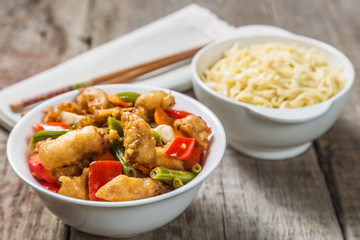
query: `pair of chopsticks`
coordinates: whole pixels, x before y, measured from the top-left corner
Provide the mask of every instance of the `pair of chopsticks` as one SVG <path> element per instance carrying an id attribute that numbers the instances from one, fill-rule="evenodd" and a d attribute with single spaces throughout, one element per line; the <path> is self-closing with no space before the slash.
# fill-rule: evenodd
<path id="1" fill-rule="evenodd" d="M 111 73 L 101 76 L 94 78 L 84 82 L 78 83 L 52 91 L 37 96 L 22 100 L 11 103 L 10 106 L 13 112 L 17 112 L 28 106 L 42 101 L 72 90 L 83 88 L 100 84 L 108 84 L 123 83 L 131 81 L 140 76 L 155 70 L 166 66 L 171 64 L 191 57 L 205 45 L 203 45 L 198 47 L 181 52 L 171 55 L 130 67 Z"/>

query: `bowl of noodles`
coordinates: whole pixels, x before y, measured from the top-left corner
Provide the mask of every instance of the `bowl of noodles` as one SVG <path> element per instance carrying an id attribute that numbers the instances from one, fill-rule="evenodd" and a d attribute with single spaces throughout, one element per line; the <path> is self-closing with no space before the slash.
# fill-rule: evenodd
<path id="1" fill-rule="evenodd" d="M 290 33 L 284 34 L 274 34 L 230 37 L 210 44 L 199 51 L 192 60 L 192 70 L 194 91 L 197 98 L 215 112 L 222 122 L 225 128 L 229 144 L 242 153 L 256 158 L 272 160 L 291 158 L 304 152 L 311 146 L 312 142 L 326 132 L 336 121 L 345 105 L 355 78 L 354 68 L 348 58 L 338 50 L 324 42 Z"/>

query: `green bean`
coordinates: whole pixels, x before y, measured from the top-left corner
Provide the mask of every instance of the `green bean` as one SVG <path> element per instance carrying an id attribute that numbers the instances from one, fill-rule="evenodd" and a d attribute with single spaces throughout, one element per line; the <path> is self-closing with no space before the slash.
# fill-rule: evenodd
<path id="1" fill-rule="evenodd" d="M 134 103 L 136 100 L 140 95 L 140 94 L 133 92 L 122 92 L 115 95 L 115 96 L 119 97 L 122 101 L 126 102 L 130 102 Z"/>
<path id="2" fill-rule="evenodd" d="M 36 132 L 33 134 L 31 139 L 29 143 L 29 146 L 31 146 L 35 143 L 50 138 L 54 139 L 72 130 L 68 129 L 64 129 L 62 130 L 45 130 L 37 132 Z"/>
<path id="3" fill-rule="evenodd" d="M 180 178 L 184 185 L 185 184 L 192 180 L 196 175 L 193 173 L 189 171 L 183 171 L 173 170 L 161 167 L 156 167 L 150 172 L 150 176 L 153 180 L 154 179 L 165 181 L 173 181 L 174 179 L 175 178 Z"/>
<path id="4" fill-rule="evenodd" d="M 162 146 L 162 141 L 160 135 L 157 131 L 154 131 L 154 137 L 156 141 L 156 145 L 160 146 L 161 144 Z"/>
<path id="5" fill-rule="evenodd" d="M 107 121 L 108 123 L 109 128 L 112 130 L 116 130 L 118 132 L 119 136 L 123 136 L 123 130 L 121 126 L 121 121 L 117 119 L 112 117 L 108 117 Z"/>
<path id="6" fill-rule="evenodd" d="M 195 174 L 199 174 L 201 172 L 202 168 L 202 166 L 198 163 L 194 164 L 191 168 L 191 171 Z"/>
<path id="7" fill-rule="evenodd" d="M 181 179 L 176 177 L 176 178 L 173 179 L 173 185 L 174 189 L 176 189 L 182 187 L 184 185 Z"/>
<path id="8" fill-rule="evenodd" d="M 122 172 L 125 175 L 129 177 L 135 177 L 137 176 L 137 172 L 135 168 L 130 164 L 125 161 L 124 156 L 124 152 L 125 150 L 121 142 L 117 140 L 114 140 L 110 141 L 110 149 L 116 159 L 117 160 L 121 162 Z"/>

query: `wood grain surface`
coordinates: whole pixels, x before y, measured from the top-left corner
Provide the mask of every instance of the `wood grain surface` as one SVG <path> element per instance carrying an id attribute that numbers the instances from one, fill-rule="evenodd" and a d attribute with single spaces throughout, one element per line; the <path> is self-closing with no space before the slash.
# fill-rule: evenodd
<path id="1" fill-rule="evenodd" d="M 349 101 L 340 118 L 330 130 L 316 141 L 308 151 L 295 158 L 279 161 L 264 161 L 245 156 L 228 146 L 223 161 L 217 169 L 204 183 L 197 197 L 187 210 L 173 221 L 158 229 L 130 239 L 350 239 L 360 239 L 360 85 L 356 81 Z M 359 18 L 360 0 L 221 0 L 217 1 L 163 0 L 148 1 L 144 0 L 83 0 L 79 1 L 63 0 L 0 0 L 0 89 L 58 64 L 84 51 L 102 44 L 173 12 L 191 3 L 196 3 L 207 8 L 232 25 L 264 24 L 278 26 L 295 33 L 318 39 L 332 45 L 345 53 L 353 63 L 358 76 L 360 63 L 360 29 Z M 0 127 L 0 239 L 91 239 L 107 239 L 82 232 L 67 226 L 44 208 L 35 193 L 20 180 L 11 169 L 6 157 L 6 144 L 9 132 Z"/>

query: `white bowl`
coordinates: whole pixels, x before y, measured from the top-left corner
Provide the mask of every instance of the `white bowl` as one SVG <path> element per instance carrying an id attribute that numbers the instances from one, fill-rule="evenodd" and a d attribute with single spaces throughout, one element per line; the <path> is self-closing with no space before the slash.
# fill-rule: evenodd
<path id="1" fill-rule="evenodd" d="M 186 110 L 202 117 L 212 130 L 212 141 L 208 157 L 201 173 L 195 177 L 192 181 L 180 188 L 165 194 L 151 198 L 133 201 L 119 202 L 101 202 L 82 200 L 72 198 L 55 193 L 44 188 L 38 183 L 32 175 L 28 167 L 26 154 L 28 146 L 28 140 L 32 133 L 32 125 L 41 121 L 42 113 L 43 109 L 51 106 L 55 106 L 62 102 L 75 99 L 79 91 L 72 91 L 49 100 L 41 104 L 33 109 L 22 118 L 15 126 L 10 134 L 7 145 L 7 154 L 10 164 L 18 176 L 26 183 L 33 188 L 47 208 L 67 224 L 78 229 L 92 234 L 113 237 L 126 237 L 135 235 L 155 229 L 171 221 L 184 211 L 191 203 L 199 190 L 202 183 L 214 170 L 222 160 L 226 146 L 226 137 L 222 124 L 214 114 L 205 106 L 192 98 L 180 93 L 172 91 L 176 103 L 175 109 Z M 109 93 L 116 93 L 126 91 L 130 91 L 143 93 L 160 88 L 155 88 L 136 85 L 116 85 L 96 86 Z M 169 90 L 164 89 L 159 89 L 168 92 Z"/>
<path id="2" fill-rule="evenodd" d="M 277 33 L 271 33 L 263 35 L 235 36 L 215 42 L 203 48 L 194 56 L 191 67 L 194 91 L 197 98 L 215 112 L 222 122 L 226 131 L 229 143 L 236 149 L 252 157 L 271 160 L 288 158 L 293 157 L 302 153 L 311 145 L 312 141 L 322 135 L 332 126 L 339 116 L 349 96 L 350 91 L 354 81 L 355 75 L 353 66 L 346 56 L 332 46 L 316 40 L 284 31 L 280 31 Z M 258 106 L 237 101 L 226 97 L 216 92 L 206 85 L 198 76 L 220 59 L 224 51 L 234 44 L 237 41 L 241 46 L 246 47 L 255 44 L 262 44 L 272 42 L 277 42 L 287 44 L 294 44 L 305 47 L 318 49 L 324 53 L 327 63 L 331 66 L 343 69 L 344 75 L 346 82 L 345 87 L 336 95 L 332 98 L 318 104 L 307 107 L 292 109 L 277 109 Z"/>

